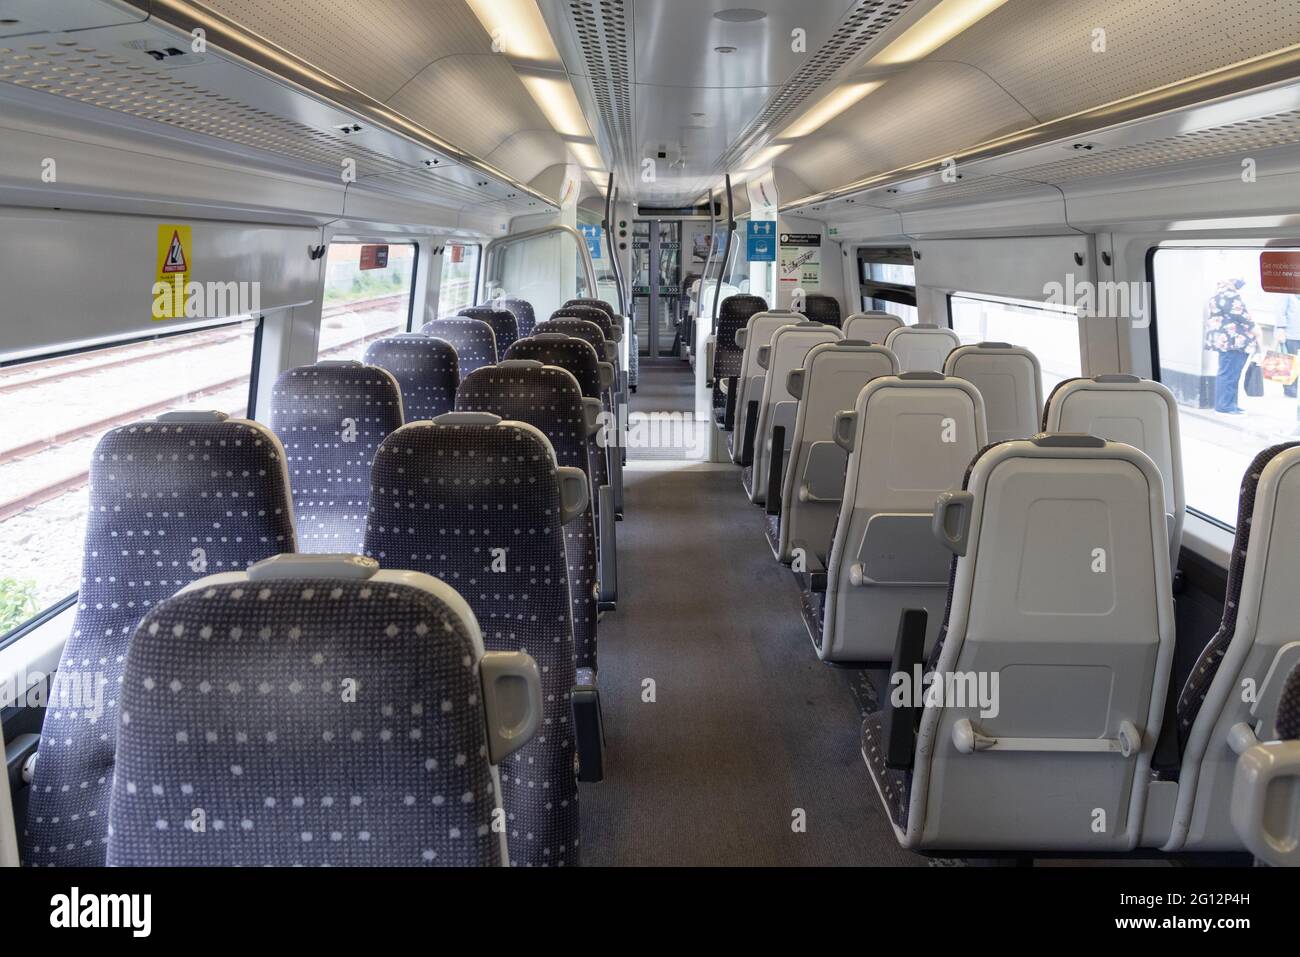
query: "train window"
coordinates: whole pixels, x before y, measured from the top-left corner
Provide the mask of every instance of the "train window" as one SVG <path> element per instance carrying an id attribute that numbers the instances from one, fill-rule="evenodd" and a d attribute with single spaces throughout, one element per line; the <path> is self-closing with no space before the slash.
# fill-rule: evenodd
<path id="1" fill-rule="evenodd" d="M 916 284 L 914 260 L 909 247 L 868 247 L 858 249 L 859 280 L 861 297 L 860 306 L 863 311 L 880 310 L 894 314 L 910 325 L 920 321 L 916 303 Z"/>
<path id="2" fill-rule="evenodd" d="M 438 305 L 439 318 L 454 315 L 463 308 L 475 305 L 479 273 L 481 247 L 477 245 L 448 243 L 443 256 Z"/>
<path id="3" fill-rule="evenodd" d="M 1037 302 L 984 295 L 955 293 L 948 296 L 951 326 L 964 345 L 985 341 L 1000 341 L 1014 344 L 1032 351 L 1040 362 L 1045 396 L 1060 381 L 1081 375 L 1081 357 L 1077 310 L 1071 306 L 1055 306 Z"/>
<path id="4" fill-rule="evenodd" d="M 219 409 L 235 417 L 245 417 L 251 400 L 250 376 L 255 364 L 258 320 L 246 320 L 84 351 L 20 361 L 0 367 L 0 413 L 8 424 L 0 447 L 0 645 L 27 621 L 76 592 L 81 564 L 90 462 L 94 446 L 105 432 L 115 426 L 183 408 Z"/>
<path id="5" fill-rule="evenodd" d="M 413 244 L 371 244 L 335 242 L 330 244 L 326 264 L 326 280 L 317 358 L 323 360 L 361 359 L 369 343 L 375 339 L 407 330 L 410 319 L 418 248 Z"/>
<path id="6" fill-rule="evenodd" d="M 1295 439 L 1300 432 L 1300 404 L 1295 375 L 1300 366 L 1300 295 L 1264 291 L 1262 279 L 1265 257 L 1298 251 L 1279 248 L 1158 248 L 1150 258 L 1155 302 L 1153 346 L 1157 377 L 1174 393 L 1179 405 L 1187 506 L 1226 528 L 1235 525 L 1240 479 L 1253 457 L 1266 446 Z"/>

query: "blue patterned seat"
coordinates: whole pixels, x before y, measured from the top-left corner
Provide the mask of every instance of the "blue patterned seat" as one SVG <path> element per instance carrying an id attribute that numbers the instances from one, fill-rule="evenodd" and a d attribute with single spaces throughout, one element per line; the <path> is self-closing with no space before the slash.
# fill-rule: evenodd
<path id="1" fill-rule="evenodd" d="M 375 453 L 384 438 L 403 424 L 403 406 L 399 381 L 384 369 L 354 361 L 340 361 L 293 368 L 281 374 L 272 390 L 271 427 L 283 444 L 289 466 L 299 538 L 299 551 L 316 553 L 359 551 L 364 537 L 369 489 L 369 473 Z"/>
<path id="2" fill-rule="evenodd" d="M 503 354 L 519 337 L 518 323 L 512 311 L 490 305 L 482 305 L 462 308 L 458 314 L 464 317 L 478 319 L 487 322 L 493 329 L 498 357 Z"/>
<path id="3" fill-rule="evenodd" d="M 504 864 L 505 834 L 491 825 L 500 812 L 498 775 L 492 764 L 511 748 L 495 732 L 495 695 L 505 673 L 532 686 L 514 746 L 541 717 L 540 682 L 534 661 L 519 653 L 485 657 L 477 622 L 463 599 L 444 582 L 409 572 L 386 572 L 361 557 L 285 555 L 257 564 L 246 573 L 209 576 L 155 607 L 139 626 L 126 662 L 108 845 L 110 866 L 471 866 Z"/>
<path id="4" fill-rule="evenodd" d="M 129 643 L 142 616 L 181 587 L 214 572 L 242 570 L 260 559 L 296 548 L 289 485 L 282 445 L 265 426 L 215 413 L 178 413 L 113 429 L 101 439 L 92 457 L 84 557 L 76 616 L 54 680 L 33 779 L 23 841 L 23 859 L 27 865 L 100 866 L 104 863 L 122 673 Z"/>
<path id="5" fill-rule="evenodd" d="M 806 294 L 803 312 L 809 321 L 819 322 L 837 327 L 841 326 L 842 313 L 838 301 L 835 297 L 819 293 Z"/>
<path id="6" fill-rule="evenodd" d="M 450 343 L 422 333 L 405 333 L 380 339 L 371 343 L 365 352 L 364 363 L 388 370 L 398 382 L 401 390 L 404 419 L 410 421 L 430 419 L 453 409 L 459 378 L 459 371 L 456 351 Z"/>
<path id="7" fill-rule="evenodd" d="M 432 320 L 422 325 L 421 332 L 449 342 L 457 352 L 459 373 L 462 378 L 481 366 L 495 364 L 498 358 L 496 337 L 491 325 L 481 319 L 459 316 Z"/>
<path id="8" fill-rule="evenodd" d="M 503 298 L 491 301 L 493 305 L 499 308 L 508 309 L 515 316 L 519 338 L 531 336 L 535 325 L 535 313 L 531 304 L 525 300 L 514 298 Z"/>
<path id="9" fill-rule="evenodd" d="M 766 303 L 761 297 L 746 294 L 729 296 L 720 304 L 715 335 L 713 365 L 710 375 L 712 382 L 712 404 L 715 420 L 720 424 L 725 420 L 726 398 L 721 386 L 722 380 L 740 375 L 744 350 L 735 343 L 736 332 L 746 327 L 751 316 L 768 309 Z"/>
<path id="10" fill-rule="evenodd" d="M 525 422 L 540 429 L 552 444 L 559 465 L 589 470 L 588 449 L 590 431 L 599 407 L 594 412 L 586 404 L 596 402 L 584 397 L 575 377 L 565 369 L 530 360 L 513 360 L 477 370 L 461 384 L 456 401 L 456 410 L 489 412 L 509 420 Z M 597 562 L 594 513 L 590 501 L 581 518 L 565 527 L 575 643 L 578 667 L 597 668 Z"/>
<path id="11" fill-rule="evenodd" d="M 605 339 L 614 341 L 614 325 L 612 309 L 602 301 L 587 299 L 572 299 L 552 313 L 550 319 L 577 319 L 591 322 L 599 327 Z"/>
<path id="12" fill-rule="evenodd" d="M 483 413 L 452 413 L 437 420 L 407 425 L 386 439 L 376 458 L 365 552 L 385 566 L 421 571 L 444 580 L 462 594 L 476 614 L 487 649 L 531 653 L 541 670 L 545 705 L 543 723 L 535 738 L 500 767 L 512 865 L 578 864 L 578 797 L 575 772 L 576 741 L 571 700 L 577 676 L 563 525 L 581 515 L 587 499 L 585 475 L 576 469 L 557 467 L 549 441 L 534 427 Z"/>

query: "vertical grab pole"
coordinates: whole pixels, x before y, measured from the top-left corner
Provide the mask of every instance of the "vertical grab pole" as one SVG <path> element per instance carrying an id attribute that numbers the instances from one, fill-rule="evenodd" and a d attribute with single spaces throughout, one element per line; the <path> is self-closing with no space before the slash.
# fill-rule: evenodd
<path id="1" fill-rule="evenodd" d="M 626 305 L 621 268 L 612 235 L 612 212 L 615 202 L 616 192 L 614 184 L 614 175 L 611 171 L 608 181 L 603 227 L 614 273 L 619 303 L 619 314 L 626 316 Z"/>
<path id="2" fill-rule="evenodd" d="M 735 227 L 732 194 L 731 178 L 729 172 L 725 177 L 725 183 L 727 202 L 727 222 L 728 228 L 721 268 L 715 287 L 712 312 L 712 324 L 715 335 L 716 333 L 722 275 L 728 263 Z"/>

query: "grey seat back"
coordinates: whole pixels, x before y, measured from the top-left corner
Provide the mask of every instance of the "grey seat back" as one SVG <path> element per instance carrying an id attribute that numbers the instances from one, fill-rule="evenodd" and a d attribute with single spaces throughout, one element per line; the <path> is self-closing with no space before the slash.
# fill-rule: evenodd
<path id="1" fill-rule="evenodd" d="M 1044 417 L 1044 427 L 1046 431 L 1081 432 L 1128 444 L 1143 451 L 1156 463 L 1164 479 L 1164 494 L 1168 515 L 1172 567 L 1177 567 L 1185 515 L 1185 503 L 1178 407 L 1172 393 L 1160 383 L 1130 375 L 1103 375 L 1092 378 L 1067 379 L 1056 386 L 1049 397 Z"/>
<path id="2" fill-rule="evenodd" d="M 404 426 L 386 440 L 376 457 L 365 553 L 385 566 L 424 572 L 449 583 L 472 607 L 488 650 L 526 652 L 536 660 L 542 676 L 544 716 L 538 735 L 499 767 L 510 857 L 512 865 L 578 864 L 578 802 L 571 697 L 577 675 L 563 525 L 580 515 L 586 500 L 586 476 L 574 469 L 557 467 L 550 443 L 536 427 L 481 413 L 452 413 L 434 421 Z"/>
<path id="3" fill-rule="evenodd" d="M 901 611 L 909 607 L 931 612 L 926 638 L 928 648 L 938 635 L 950 557 L 928 534 L 935 499 L 946 491 L 958 489 L 970 461 L 986 442 L 983 403 L 978 391 L 967 381 L 931 373 L 906 373 L 899 376 L 872 379 L 859 393 L 852 412 L 837 417 L 837 441 L 850 450 L 826 570 L 827 587 L 820 631 L 810 619 L 810 631 L 820 659 L 833 662 L 889 661 L 893 655 Z"/>
<path id="4" fill-rule="evenodd" d="M 291 478 L 300 552 L 359 551 L 364 538 L 368 503 L 370 470 L 376 451 L 385 438 L 404 423 L 400 386 L 395 377 L 384 369 L 350 360 L 292 368 L 281 374 L 273 387 L 270 426 L 283 444 Z"/>
<path id="5" fill-rule="evenodd" d="M 834 440 L 833 429 L 837 412 L 853 408 L 862 389 L 874 379 L 898 374 L 897 360 L 886 348 L 859 341 L 843 340 L 818 344 L 809 351 L 802 368 L 791 374 L 791 385 L 799 385 L 798 408 L 790 445 L 790 457 L 777 515 L 769 508 L 769 516 L 777 521 L 776 554 L 779 561 L 790 563 L 795 546 L 824 560 L 829 553 L 843 490 L 848 452 Z"/>
<path id="6" fill-rule="evenodd" d="M 511 310 L 489 304 L 462 308 L 457 315 L 469 318 L 478 319 L 488 323 L 494 334 L 497 356 L 501 355 L 520 337 L 516 318 Z"/>
<path id="7" fill-rule="evenodd" d="M 456 351 L 450 343 L 422 333 L 406 333 L 377 339 L 368 346 L 364 358 L 365 364 L 379 367 L 391 373 L 400 386 L 404 419 L 410 421 L 430 419 L 452 410 L 459 381 L 459 369 Z"/>
<path id="8" fill-rule="evenodd" d="M 837 327 L 818 323 L 808 322 L 778 328 L 774 333 L 766 353 L 765 376 L 756 421 L 752 468 L 746 470 L 750 499 L 757 504 L 764 504 L 767 489 L 769 454 L 784 455 L 785 449 L 771 450 L 772 427 L 779 425 L 785 428 L 787 438 L 792 436 L 798 400 L 788 392 L 789 374 L 804 365 L 808 352 L 819 343 L 840 341 L 844 336 Z"/>
<path id="9" fill-rule="evenodd" d="M 420 330 L 424 333 L 449 342 L 457 352 L 459 371 L 462 378 L 481 366 L 496 364 L 499 355 L 495 333 L 490 325 L 481 319 L 459 316 L 436 319 L 425 323 Z"/>
<path id="10" fill-rule="evenodd" d="M 456 411 L 490 412 L 504 419 L 529 423 L 539 429 L 550 440 L 558 465 L 578 468 L 589 474 L 588 445 L 601 407 L 596 399 L 585 399 L 576 378 L 564 368 L 543 365 L 535 360 L 510 360 L 474 371 L 461 385 L 456 398 Z M 565 532 L 574 637 L 578 667 L 597 668 L 597 560 L 593 502 L 592 495 L 582 517 L 565 526 Z"/>
<path id="11" fill-rule="evenodd" d="M 1300 660 L 1300 637 L 1297 633 L 1298 570 L 1300 566 L 1300 442 L 1266 448 L 1256 456 L 1244 474 L 1222 621 L 1218 630 L 1205 646 L 1179 694 L 1175 710 L 1181 750 L 1176 812 L 1166 848 L 1175 849 L 1238 849 L 1240 839 L 1231 827 L 1228 805 L 1237 756 L 1231 745 L 1236 727 L 1243 724 L 1269 739 L 1281 680 Z"/>
<path id="12" fill-rule="evenodd" d="M 506 297 L 491 301 L 493 305 L 498 308 L 508 309 L 515 317 L 517 328 L 518 338 L 522 338 L 532 335 L 535 324 L 535 313 L 532 305 L 527 300 Z"/>
<path id="13" fill-rule="evenodd" d="M 843 325 L 846 338 L 863 340 L 876 344 L 884 344 L 890 332 L 905 325 L 904 321 L 897 316 L 883 311 L 874 310 L 852 314 L 846 318 Z"/>
<path id="14" fill-rule="evenodd" d="M 957 554 L 946 622 L 929 664 L 944 683 L 943 699 L 926 703 L 921 713 L 910 785 L 902 788 L 902 813 L 890 811 L 906 847 L 1124 852 L 1137 846 L 1146 808 L 1149 766 L 1160 731 L 1173 648 L 1174 626 L 1161 476 L 1147 455 L 1130 446 L 1086 436 L 1046 435 L 992 446 L 973 463 L 965 492 L 945 494 L 936 505 L 935 535 Z M 873 777 L 882 791 L 894 790 L 873 743 L 863 740 Z"/>
<path id="15" fill-rule="evenodd" d="M 477 622 L 467 603 L 445 583 L 419 573 L 379 570 L 375 563 L 353 556 L 295 556 L 262 561 L 247 571 L 205 577 L 152 609 L 135 634 L 125 668 L 107 863 L 120 866 L 484 866 L 506 863 L 498 775 L 494 765 L 536 729 L 542 711 L 537 665 L 524 654 L 485 656 Z"/>
<path id="16" fill-rule="evenodd" d="M 142 616 L 181 587 L 213 572 L 243 569 L 257 561 L 296 548 L 289 480 L 281 442 L 264 425 L 215 413 L 182 413 L 114 428 L 100 440 L 91 460 L 89 506 L 77 612 L 53 684 L 33 778 L 23 840 L 23 860 L 28 865 L 101 866 L 104 862 L 118 720 L 119 687 L 130 641 Z"/>
<path id="17" fill-rule="evenodd" d="M 1000 342 L 982 342 L 976 345 L 960 346 L 949 353 L 943 368 L 944 374 L 966 379 L 974 384 L 983 397 L 987 421 L 989 441 L 994 443 L 1021 438 L 1029 438 L 1038 433 L 1043 407 L 1041 368 L 1037 359 L 1030 350 Z M 1098 434 L 1087 429 L 1066 429 L 1062 431 L 1081 431 Z"/>
<path id="18" fill-rule="evenodd" d="M 957 335 L 953 330 L 929 324 L 919 324 L 911 326 L 904 326 L 889 333 L 884 344 L 896 354 L 903 372 L 924 371 L 942 372 L 947 355 L 961 344 Z"/>
<path id="19" fill-rule="evenodd" d="M 760 365 L 758 357 L 763 348 L 770 345 L 772 336 L 778 328 L 807 321 L 803 314 L 790 310 L 768 310 L 751 315 L 743 330 L 736 333 L 736 342 L 743 352 L 736 381 L 738 388 L 735 404 L 733 439 L 731 454 L 733 462 L 741 461 L 751 402 L 761 399 L 765 369 Z"/>

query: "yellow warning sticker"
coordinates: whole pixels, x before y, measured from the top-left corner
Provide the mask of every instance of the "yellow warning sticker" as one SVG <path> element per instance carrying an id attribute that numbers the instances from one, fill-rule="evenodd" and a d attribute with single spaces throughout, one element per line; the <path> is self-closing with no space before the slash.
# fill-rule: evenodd
<path id="1" fill-rule="evenodd" d="M 158 224 L 157 231 L 156 279 L 152 291 L 152 319 L 159 320 L 185 317 L 188 285 L 192 266 L 192 238 L 190 225 L 177 224 Z"/>

